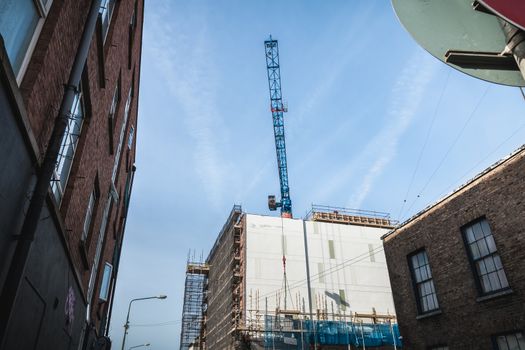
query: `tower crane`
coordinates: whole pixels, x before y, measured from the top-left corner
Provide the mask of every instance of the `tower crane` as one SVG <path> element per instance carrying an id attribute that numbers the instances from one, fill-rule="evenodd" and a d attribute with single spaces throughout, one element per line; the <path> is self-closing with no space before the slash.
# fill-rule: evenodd
<path id="1" fill-rule="evenodd" d="M 270 102 L 272 116 L 278 169 L 280 182 L 281 198 L 281 202 L 276 201 L 275 195 L 268 195 L 268 206 L 271 211 L 275 211 L 279 206 L 281 209 L 281 217 L 286 218 L 292 218 L 292 205 L 290 197 L 286 153 L 284 125 L 283 113 L 287 112 L 287 107 L 283 104 L 281 88 L 281 82 L 279 60 L 278 42 L 271 37 L 265 41 L 266 61 L 270 95 Z"/>

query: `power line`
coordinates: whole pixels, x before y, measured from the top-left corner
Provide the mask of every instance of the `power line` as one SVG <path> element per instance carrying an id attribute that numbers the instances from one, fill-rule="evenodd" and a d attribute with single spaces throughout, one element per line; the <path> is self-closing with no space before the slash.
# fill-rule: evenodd
<path id="1" fill-rule="evenodd" d="M 309 277 L 312 279 L 316 277 L 325 277 L 340 270 L 344 268 L 355 264 L 367 258 L 372 255 L 382 252 L 384 249 L 382 245 L 380 245 L 371 251 L 361 254 L 353 258 L 348 259 L 340 263 L 335 265 L 328 269 L 323 271 L 323 272 L 312 275 Z M 297 288 L 306 284 L 308 279 L 302 279 L 288 285 L 289 290 Z M 269 292 L 259 296 L 258 299 L 259 300 L 273 295 L 282 293 L 282 288 L 280 288 Z"/>
<path id="2" fill-rule="evenodd" d="M 440 161 L 438 165 L 433 172 L 410 206 L 407 211 L 410 212 L 412 208 L 417 201 L 421 196 L 445 161 L 448 157 L 450 153 L 457 143 L 463 134 L 466 128 L 470 122 L 473 118 L 475 114 L 485 97 L 490 88 L 490 85 L 487 85 L 487 87 L 463 125 L 460 131 L 453 142 L 449 147 L 443 157 Z"/>
<path id="3" fill-rule="evenodd" d="M 445 82 L 443 86 L 437 103 L 435 107 L 432 119 L 427 132 L 425 140 L 418 157 L 414 171 L 412 174 L 411 179 L 404 198 L 402 206 L 397 217 L 400 218 L 404 208 L 407 201 L 408 196 L 412 187 L 415 176 L 419 168 L 420 163 L 425 150 L 438 113 L 439 108 L 441 104 L 444 94 L 448 85 L 449 78 L 451 71 L 449 68 Z"/>
<path id="4" fill-rule="evenodd" d="M 482 163 L 485 161 L 501 148 L 502 146 L 517 134 L 525 128 L 525 123 L 524 123 L 502 142 L 495 148 L 487 154 L 484 158 L 480 160 L 472 167 L 466 172 L 455 182 L 456 184 L 460 182 L 461 181 Z M 451 189 L 454 185 L 450 186 L 448 186 L 446 190 L 441 192 L 446 192 Z"/>

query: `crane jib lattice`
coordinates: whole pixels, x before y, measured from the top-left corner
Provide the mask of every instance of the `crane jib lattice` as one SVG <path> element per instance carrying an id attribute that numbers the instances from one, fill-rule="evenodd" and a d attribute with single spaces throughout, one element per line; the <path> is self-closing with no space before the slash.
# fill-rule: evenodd
<path id="1" fill-rule="evenodd" d="M 290 197 L 288 177 L 285 139 L 284 122 L 283 113 L 287 111 L 282 99 L 278 44 L 277 40 L 272 40 L 270 36 L 270 39 L 264 42 L 265 44 L 267 69 L 269 85 L 272 116 L 276 150 L 278 168 L 281 194 L 281 203 L 276 203 L 276 205 L 281 207 L 282 216 L 287 216 L 291 217 L 292 211 L 292 205 Z"/>

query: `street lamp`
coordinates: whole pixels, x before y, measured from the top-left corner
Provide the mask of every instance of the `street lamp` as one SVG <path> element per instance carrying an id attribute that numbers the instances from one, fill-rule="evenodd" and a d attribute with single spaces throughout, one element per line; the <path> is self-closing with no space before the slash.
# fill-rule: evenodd
<path id="1" fill-rule="evenodd" d="M 165 295 L 158 295 L 160 296 L 156 296 L 140 298 L 132 299 L 129 304 L 127 316 L 125 325 L 124 326 L 124 333 L 121 350 L 124 350 L 126 337 L 128 332 L 129 326 L 129 318 L 131 306 L 134 301 L 144 300 L 153 299 L 165 299 L 168 297 Z"/>
<path id="2" fill-rule="evenodd" d="M 150 343 L 145 343 L 147 344 L 143 344 L 131 347 L 127 350 L 129 350 L 140 347 L 149 347 L 150 345 Z"/>

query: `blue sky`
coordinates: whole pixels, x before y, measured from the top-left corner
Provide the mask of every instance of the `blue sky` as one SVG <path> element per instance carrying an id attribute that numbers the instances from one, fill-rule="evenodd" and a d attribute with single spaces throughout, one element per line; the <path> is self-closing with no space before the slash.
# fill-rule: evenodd
<path id="1" fill-rule="evenodd" d="M 151 341 L 151 349 L 178 349 L 185 265 L 190 248 L 206 256 L 233 204 L 241 204 L 246 212 L 268 214 L 267 194 L 279 194 L 279 189 L 263 42 L 270 33 L 279 40 L 283 94 L 290 110 L 285 116 L 289 174 L 294 216 L 301 217 L 308 211 L 312 203 L 389 212 L 394 219 L 405 219 L 433 202 L 525 142 L 524 102 L 518 89 L 490 84 L 464 75 L 441 63 L 421 49 L 401 27 L 388 1 L 352 0 L 311 1 L 155 0 L 146 3 L 139 111 L 137 168 L 112 319 L 111 334 L 116 348 L 120 347 L 127 305 L 130 299 L 164 293 L 169 299 L 138 302 L 133 306 L 127 347 Z"/>

